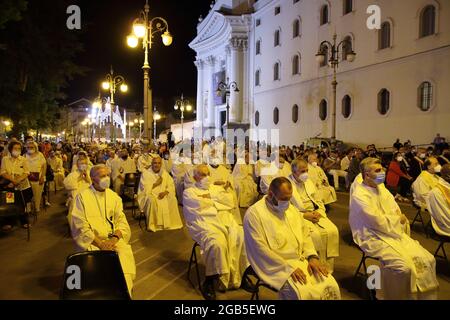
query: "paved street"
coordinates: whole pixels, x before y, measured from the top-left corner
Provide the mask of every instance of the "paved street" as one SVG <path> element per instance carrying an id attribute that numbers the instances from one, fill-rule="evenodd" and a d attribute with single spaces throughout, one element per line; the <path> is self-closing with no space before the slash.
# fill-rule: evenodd
<path id="1" fill-rule="evenodd" d="M 50 201 L 53 205 L 39 216 L 37 223 L 32 229 L 31 242 L 26 242 L 26 230 L 16 228 L 12 233 L 0 235 L 0 263 L 2 270 L 0 277 L 0 299 L 58 299 L 65 259 L 73 250 L 72 240 L 67 237 L 67 226 L 65 222 L 64 191 L 55 195 L 52 191 Z M 131 217 L 131 210 L 126 211 L 132 231 L 131 242 L 137 266 L 137 275 L 134 288 L 134 299 L 203 299 L 198 290 L 194 290 L 187 280 L 187 268 L 193 242 L 185 229 L 177 231 L 152 233 L 140 230 L 138 222 Z M 341 255 L 336 262 L 334 275 L 339 282 L 344 299 L 364 299 L 364 289 L 351 292 L 353 288 L 358 288 L 361 283 L 351 279 L 361 257 L 360 252 L 347 244 L 351 238 L 347 222 L 348 210 L 348 194 L 338 193 L 339 202 L 334 204 L 328 216 L 337 224 L 341 234 Z M 442 261 L 438 261 L 438 271 L 440 286 L 439 299 L 450 299 L 450 268 Z M 224 294 L 218 294 L 219 300 L 236 299 L 249 300 L 250 294 L 242 290 L 235 290 Z M 422 232 L 413 231 L 413 237 L 418 240 L 432 253 L 437 247 L 437 242 L 425 238 Z M 261 299 L 274 299 L 277 295 L 262 288 Z M 416 212 L 409 206 L 403 206 L 404 211 L 411 221 Z M 200 272 L 203 276 L 203 269 L 201 265 Z"/>

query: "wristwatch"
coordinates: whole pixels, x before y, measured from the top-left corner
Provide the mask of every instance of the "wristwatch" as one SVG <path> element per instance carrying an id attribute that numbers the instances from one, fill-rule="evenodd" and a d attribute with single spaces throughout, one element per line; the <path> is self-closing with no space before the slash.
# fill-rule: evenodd
<path id="1" fill-rule="evenodd" d="M 308 257 L 307 258 L 308 263 L 312 258 L 317 258 L 315 259 L 319 260 L 319 257 L 316 255 L 312 255 Z"/>
<path id="2" fill-rule="evenodd" d="M 115 239 L 120 240 L 119 236 L 118 236 L 115 234 L 114 234 L 109 237 L 111 238 L 117 238 Z"/>

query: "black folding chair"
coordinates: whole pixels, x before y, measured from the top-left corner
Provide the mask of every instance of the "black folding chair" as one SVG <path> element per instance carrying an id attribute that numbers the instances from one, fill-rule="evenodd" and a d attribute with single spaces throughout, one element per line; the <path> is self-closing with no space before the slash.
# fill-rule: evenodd
<path id="1" fill-rule="evenodd" d="M 187 275 L 189 283 L 190 282 L 194 289 L 196 288 L 192 280 L 191 279 L 190 272 L 191 274 L 192 265 L 194 265 L 196 272 L 198 287 L 201 291 L 201 283 L 199 269 L 198 265 L 198 261 L 196 252 L 196 248 L 199 247 L 199 244 L 195 242 L 192 248 L 191 254 L 189 262 L 188 270 Z"/>
<path id="2" fill-rule="evenodd" d="M 66 261 L 62 286 L 60 296 L 60 300 L 131 300 L 131 299 L 118 255 L 115 251 L 88 251 L 74 254 L 68 257 Z"/>
<path id="3" fill-rule="evenodd" d="M 256 273 L 250 265 L 245 271 L 243 277 L 248 279 L 249 283 L 253 283 L 250 279 L 249 277 L 250 275 L 256 278 L 255 291 L 256 292 L 253 292 L 251 297 L 250 300 L 259 300 L 259 290 L 261 286 L 266 288 L 270 290 L 275 293 L 278 293 L 278 290 L 263 282 Z"/>
<path id="4" fill-rule="evenodd" d="M 427 238 L 429 237 L 427 225 L 426 225 L 422 214 L 422 210 L 420 206 L 416 205 L 413 201 L 413 207 L 417 209 L 417 212 L 413 220 L 410 225 L 411 228 L 411 230 L 416 222 L 420 222 L 423 228 L 425 234 Z"/>
<path id="5" fill-rule="evenodd" d="M 135 217 L 136 205 L 136 197 L 139 186 L 139 183 L 141 175 L 140 173 L 129 173 L 125 175 L 125 176 L 122 193 L 122 200 L 132 202 L 132 216 Z"/>
<path id="6" fill-rule="evenodd" d="M 352 244 L 362 253 L 362 257 L 354 275 L 353 280 L 354 283 L 359 275 L 363 277 L 366 278 L 368 277 L 367 271 L 366 260 L 368 259 L 377 260 L 377 261 L 380 259 L 366 255 L 364 251 L 355 243 Z M 375 290 L 373 290 L 367 289 L 369 290 L 369 294 L 370 300 L 376 300 L 376 294 Z M 361 268 L 363 268 L 363 272 L 361 272 Z"/>
<path id="7" fill-rule="evenodd" d="M 0 193 L 0 218 L 14 218 L 16 221 L 19 220 L 21 215 L 24 214 L 26 215 L 24 208 L 25 208 L 25 201 L 23 197 L 22 192 L 17 190 L 2 190 Z M 30 224 L 28 221 L 27 236 L 27 241 L 30 241 Z"/>

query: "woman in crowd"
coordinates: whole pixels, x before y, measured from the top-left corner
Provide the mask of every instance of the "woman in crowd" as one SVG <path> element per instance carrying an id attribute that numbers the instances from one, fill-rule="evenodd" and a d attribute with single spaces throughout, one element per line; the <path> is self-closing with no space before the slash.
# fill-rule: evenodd
<path id="1" fill-rule="evenodd" d="M 38 151 L 38 147 L 37 143 L 33 142 L 28 142 L 26 145 L 27 152 L 25 157 L 28 168 L 30 173 L 28 179 L 30 182 L 32 190 L 35 209 L 36 214 L 39 213 L 41 204 L 42 196 L 43 191 L 46 178 L 47 161 L 46 160 L 42 153 Z"/>
<path id="2" fill-rule="evenodd" d="M 395 197 L 395 199 L 401 202 L 406 202 L 410 200 L 407 197 L 409 189 L 410 183 L 413 179 L 407 172 L 403 171 L 401 164 L 403 161 L 403 157 L 400 152 L 395 152 L 392 160 L 389 165 L 387 173 L 386 182 L 387 187 Z"/>

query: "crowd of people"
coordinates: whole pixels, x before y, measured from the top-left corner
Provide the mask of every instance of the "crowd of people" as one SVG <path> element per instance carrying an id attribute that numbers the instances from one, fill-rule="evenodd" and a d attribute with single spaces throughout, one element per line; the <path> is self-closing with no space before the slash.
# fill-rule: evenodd
<path id="1" fill-rule="evenodd" d="M 332 276 L 335 260 L 339 255 L 339 232 L 328 213 L 340 192 L 350 192 L 349 221 L 355 243 L 367 254 L 380 260 L 383 268 L 382 278 L 385 298 L 436 298 L 437 283 L 434 257 L 410 236 L 408 221 L 396 202 L 409 202 L 430 212 L 435 231 L 442 236 L 450 236 L 450 152 L 447 145 L 424 148 L 395 143 L 393 153 L 381 153 L 374 145 L 337 151 L 334 147 L 272 146 L 262 143 L 229 147 L 222 138 L 184 145 L 170 146 L 164 143 L 154 145 L 148 142 L 125 144 L 48 142 L 36 143 L 32 137 L 26 137 L 23 144 L 14 138 L 0 146 L 1 162 L 1 189 L 22 198 L 23 213 L 20 220 L 24 228 L 30 227 L 28 219 L 30 213 L 39 214 L 40 207 L 51 204 L 41 198 L 46 188 L 65 189 L 67 193 L 68 222 L 78 250 L 114 250 L 118 252 L 127 284 L 131 295 L 136 268 L 129 240 L 131 232 L 123 208 L 123 199 L 129 198 L 129 180 L 133 178 L 139 188 L 131 190 L 131 197 L 136 199 L 140 215 L 145 217 L 147 229 L 154 232 L 187 228 L 192 239 L 200 246 L 206 269 L 206 276 L 201 288 L 204 299 L 216 299 L 216 288 L 223 290 L 239 288 L 254 292 L 255 288 L 245 273 L 251 267 L 261 280 L 276 290 L 281 299 L 341 299 L 339 285 Z M 13 221 L 0 221 L 3 230 L 11 230 Z M 242 220 L 240 208 L 248 209 Z"/>

